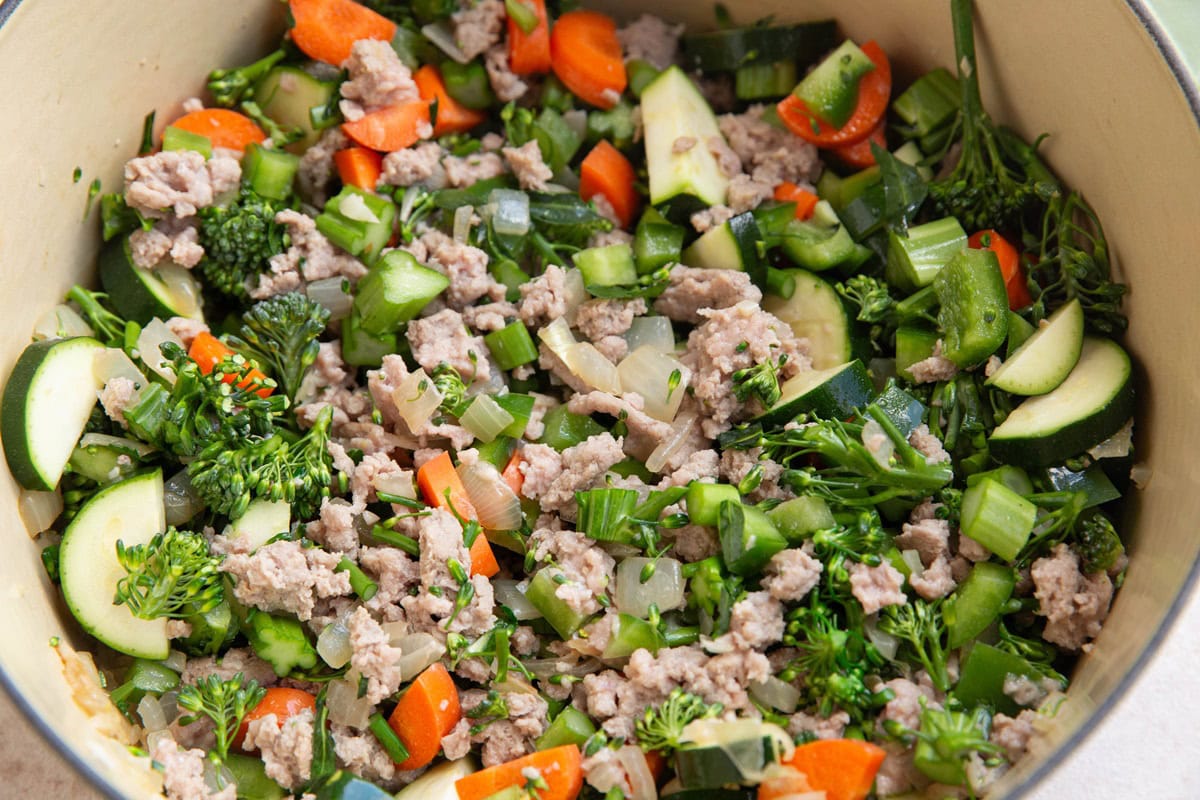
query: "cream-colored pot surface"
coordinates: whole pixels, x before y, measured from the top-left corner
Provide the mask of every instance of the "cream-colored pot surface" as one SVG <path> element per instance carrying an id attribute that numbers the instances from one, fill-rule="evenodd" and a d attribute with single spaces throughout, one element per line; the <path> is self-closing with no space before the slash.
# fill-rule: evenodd
<path id="1" fill-rule="evenodd" d="M 1200 271 L 1195 254 L 1195 226 L 1200 214 L 1200 126 L 1136 4 L 1107 0 L 976 0 L 985 100 L 995 115 L 1028 136 L 1051 133 L 1043 151 L 1065 181 L 1084 192 L 1103 218 L 1122 273 L 1134 289 L 1126 307 L 1132 322 L 1127 342 L 1140 363 L 1139 457 L 1154 470 L 1147 488 L 1133 497 L 1127 526 L 1133 562 L 1103 634 L 1080 668 L 1047 752 L 1010 775 L 1003 787 L 1019 789 L 1085 732 L 1144 657 L 1193 569 L 1200 539 L 1195 532 L 1200 515 L 1200 416 L 1200 378 L 1192 349 L 1200 339 Z M 267 51 L 283 28 L 283 7 L 274 0 L 26 0 L 0 9 L 0 130 L 0 275 L 3 307 L 0 373 L 7 376 L 39 314 L 59 300 L 72 282 L 91 279 L 97 240 L 95 220 L 81 225 L 89 182 L 99 177 L 108 191 L 119 186 L 122 162 L 136 150 L 144 113 L 157 108 L 160 127 L 177 113 L 182 99 L 201 93 L 205 72 L 217 65 L 237 65 Z M 17 509 L 17 485 L 5 474 L 0 480 L 0 522 L 6 535 L 0 582 L 7 605 L 0 633 L 0 666 L 12 692 L 51 736 L 113 796 L 151 796 L 157 783 L 139 762 L 99 734 L 71 700 L 50 637 L 86 645 L 39 566 L 39 545 L 26 536 Z M 900 77 L 936 65 L 953 66 L 948 3 L 943 0 L 753 0 L 728 4 L 742 23 L 770 14 L 779 20 L 836 16 L 852 38 L 879 40 L 894 59 Z M 654 12 L 704 26 L 712 15 L 710 2 L 661 0 Z M 595 4 L 627 16 L 647 9 L 644 3 L 623 0 Z"/>

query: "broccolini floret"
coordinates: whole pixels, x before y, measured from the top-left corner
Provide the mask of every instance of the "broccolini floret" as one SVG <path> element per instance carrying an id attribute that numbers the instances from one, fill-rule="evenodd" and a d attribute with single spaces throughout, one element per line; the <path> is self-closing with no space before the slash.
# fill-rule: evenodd
<path id="1" fill-rule="evenodd" d="M 858 307 L 856 318 L 860 321 L 868 323 L 878 323 L 888 318 L 892 311 L 895 302 L 890 295 L 887 283 L 864 274 L 857 274 L 835 285 L 836 292 L 844 299 Z"/>
<path id="2" fill-rule="evenodd" d="M 225 596 L 219 567 L 223 558 L 211 553 L 207 541 L 203 536 L 171 527 L 164 533 L 156 535 L 148 544 L 126 547 L 119 539 L 116 546 L 118 561 L 127 574 L 118 581 L 114 604 L 125 604 L 136 617 L 149 620 L 163 617 L 181 619 L 197 614 L 203 614 L 219 605 Z"/>
<path id="3" fill-rule="evenodd" d="M 788 612 L 783 643 L 796 648 L 799 654 L 780 674 L 781 680 L 790 681 L 798 677 L 803 680 L 807 702 L 816 706 L 822 716 L 828 716 L 838 709 L 844 710 L 856 720 L 862 720 L 869 710 L 891 699 L 886 692 L 874 693 L 866 684 L 867 675 L 876 673 L 885 663 L 880 653 L 859 631 L 840 627 L 835 611 L 814 595 L 807 607 L 801 607 Z"/>
<path id="4" fill-rule="evenodd" d="M 96 338 L 108 347 L 123 348 L 127 338 L 127 331 L 131 323 L 113 312 L 105 303 L 108 299 L 107 294 L 89 290 L 77 284 L 67 293 L 67 300 L 74 302 L 80 309 L 82 315 L 93 330 Z"/>
<path id="5" fill-rule="evenodd" d="M 656 707 L 647 708 L 642 718 L 635 722 L 635 736 L 640 747 L 645 751 L 669 752 L 679 748 L 682 734 L 685 727 L 695 720 L 715 717 L 723 711 L 723 706 L 719 703 L 707 704 L 703 699 L 676 686 L 665 701 Z"/>
<path id="6" fill-rule="evenodd" d="M 989 741 L 991 717 L 986 708 L 978 708 L 972 713 L 949 709 L 925 707 L 921 713 L 920 730 L 910 733 L 917 740 L 914 752 L 914 765 L 925 775 L 936 782 L 948 785 L 967 785 L 969 777 L 967 770 L 968 760 L 975 755 L 983 756 L 985 764 L 993 766 L 1002 763 L 1003 748 Z"/>
<path id="7" fill-rule="evenodd" d="M 951 683 L 947 666 L 947 653 L 944 643 L 946 628 L 939 601 L 914 600 L 904 604 L 888 606 L 880 612 L 878 626 L 880 630 L 901 640 L 906 646 L 906 650 L 929 675 L 935 687 L 942 692 L 948 691 Z"/>
<path id="8" fill-rule="evenodd" d="M 1125 552 L 1121 539 L 1111 521 L 1103 513 L 1097 513 L 1081 521 L 1075 539 L 1074 548 L 1081 558 L 1083 571 L 1089 573 L 1112 570 Z"/>
<path id="9" fill-rule="evenodd" d="M 285 203 L 264 198 L 243 185 L 237 198 L 227 205 L 202 208 L 198 215 L 200 222 L 200 244 L 205 248 L 205 256 L 198 267 L 208 286 L 232 298 L 244 301 L 248 296 L 248 284 L 268 269 L 268 262 L 271 257 L 285 251 L 290 243 L 286 227 L 274 221 L 276 214 L 288 207 Z"/>
<path id="10" fill-rule="evenodd" d="M 280 61 L 286 56 L 286 51 L 280 49 L 253 63 L 239 68 L 214 70 L 209 74 L 207 87 L 217 105 L 225 107 L 232 107 L 238 104 L 250 91 L 256 83 Z"/>
<path id="11" fill-rule="evenodd" d="M 740 402 L 745 402 L 753 396 L 758 398 L 765 408 L 769 408 L 779 401 L 781 394 L 779 374 L 788 358 L 787 354 L 781 354 L 778 359 L 770 358 L 760 364 L 734 372 L 732 378 L 734 395 Z"/>
<path id="12" fill-rule="evenodd" d="M 244 718 L 264 698 L 265 690 L 254 679 L 246 680 L 240 671 L 230 679 L 223 681 L 219 675 L 211 674 L 202 678 L 193 685 L 185 685 L 179 692 L 177 703 L 180 708 L 191 713 L 181 717 L 180 724 L 189 725 L 202 718 L 207 718 L 213 722 L 216 742 L 213 752 L 220 761 L 228 756 L 229 748 Z"/>
<path id="13" fill-rule="evenodd" d="M 287 397 L 294 399 L 307 370 L 316 360 L 319 350 L 319 336 L 324 332 L 330 316 L 329 310 L 299 293 L 289 293 L 264 300 L 251 307 L 243 316 L 243 323 L 237 335 L 229 337 L 230 346 L 256 362 L 277 380 Z"/>

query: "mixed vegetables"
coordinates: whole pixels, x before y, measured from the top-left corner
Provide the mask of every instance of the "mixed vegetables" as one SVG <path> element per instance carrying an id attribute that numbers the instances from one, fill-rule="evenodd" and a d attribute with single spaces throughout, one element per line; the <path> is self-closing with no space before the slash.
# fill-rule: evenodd
<path id="1" fill-rule="evenodd" d="M 975 796 L 1014 763 L 1063 699 L 1072 658 L 1098 634 L 1127 562 L 1112 508 L 1129 485 L 1134 387 L 1120 300 L 1101 223 L 1083 197 L 1060 183 L 1030 143 L 992 120 L 981 103 L 970 0 L 952 0 L 957 74 L 936 68 L 897 92 L 882 44 L 840 39 L 834 21 L 734 26 L 720 7 L 716 31 L 690 33 L 648 15 L 623 27 L 605 14 L 545 0 L 289 0 L 290 27 L 279 49 L 253 64 L 209 74 L 207 103 L 195 99 L 160 134 L 151 115 L 122 191 L 102 195 L 101 292 L 77 286 L 43 319 L 5 386 L 1 422 L 6 456 L 49 576 L 94 644 L 132 745 L 162 769 L 167 797 L 456 798 L 466 800 L 866 798 L 900 795 Z"/>

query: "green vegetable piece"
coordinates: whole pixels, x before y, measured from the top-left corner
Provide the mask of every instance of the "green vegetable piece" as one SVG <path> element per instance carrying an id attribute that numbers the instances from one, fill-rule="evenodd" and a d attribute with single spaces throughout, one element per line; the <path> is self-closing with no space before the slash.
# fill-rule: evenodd
<path id="1" fill-rule="evenodd" d="M 395 332 L 405 323 L 416 317 L 424 307 L 449 286 L 449 280 L 442 274 L 418 263 L 412 255 L 402 250 L 392 250 L 383 256 L 357 284 L 354 305 L 362 330 L 376 336 Z"/>
<path id="2" fill-rule="evenodd" d="M 1003 753 L 1003 748 L 988 741 L 990 714 L 982 707 L 971 714 L 951 710 L 926 708 L 922 711 L 918 740 L 914 749 L 914 766 L 927 777 L 934 781 L 948 785 L 965 785 L 967 781 L 966 766 L 969 758 L 976 753 L 987 756 Z"/>
<path id="3" fill-rule="evenodd" d="M 263 760 L 256 756 L 249 756 L 237 753 L 229 753 L 222 763 L 232 774 L 237 787 L 238 797 L 250 800 L 283 800 L 290 794 L 267 776 Z"/>
<path id="4" fill-rule="evenodd" d="M 380 713 L 376 712 L 369 717 L 369 729 L 392 761 L 396 763 L 402 763 L 408 759 L 410 755 L 409 751 L 389 724 L 386 718 Z"/>
<path id="5" fill-rule="evenodd" d="M 628 657 L 639 649 L 645 649 L 654 654 L 660 649 L 667 646 L 667 642 L 657 625 L 626 613 L 620 613 L 610 638 L 602 654 L 604 659 L 615 659 Z"/>
<path id="6" fill-rule="evenodd" d="M 798 76 L 795 60 L 784 60 L 778 62 L 749 64 L 739 67 L 735 73 L 735 94 L 738 99 L 748 101 L 782 97 L 788 93 L 796 83 Z"/>
<path id="7" fill-rule="evenodd" d="M 686 507 L 691 523 L 700 525 L 717 526 L 721 504 L 726 501 L 740 502 L 740 496 L 737 487 L 727 484 L 693 482 L 689 485 L 685 501 Z"/>
<path id="8" fill-rule="evenodd" d="M 586 286 L 597 286 L 601 287 L 630 285 L 637 281 L 638 275 L 634 262 L 633 248 L 628 244 L 616 244 L 602 247 L 586 249 L 575 254 L 574 263 L 580 269 Z"/>
<path id="9" fill-rule="evenodd" d="M 1105 504 L 1121 497 L 1121 493 L 1114 485 L 1100 465 L 1094 464 L 1081 472 L 1074 471 L 1064 466 L 1047 468 L 1045 475 L 1047 482 L 1057 491 L 1083 492 L 1086 498 L 1084 508 L 1089 508 Z"/>
<path id="10" fill-rule="evenodd" d="M 898 117 L 905 122 L 908 134 L 915 137 L 925 137 L 938 129 L 951 123 L 961 107 L 962 95 L 957 79 L 944 68 L 937 68 L 923 75 L 893 101 L 892 108 Z"/>
<path id="11" fill-rule="evenodd" d="M 566 405 L 559 405 L 550 410 L 544 418 L 544 431 L 538 442 L 549 446 L 560 452 L 584 441 L 592 436 L 605 432 L 606 430 L 588 416 L 575 414 L 567 410 Z"/>
<path id="12" fill-rule="evenodd" d="M 805 103 L 809 111 L 821 120 L 836 129 L 842 128 L 852 115 L 857 104 L 859 84 L 863 76 L 875 69 L 875 65 L 854 42 L 847 40 L 824 59 L 794 88 L 793 94 Z"/>
<path id="13" fill-rule="evenodd" d="M 266 692 L 254 679 L 247 680 L 239 671 L 230 680 L 222 680 L 219 675 L 211 674 L 201 678 L 196 683 L 183 686 L 178 695 L 177 703 L 181 709 L 192 713 L 180 716 L 180 724 L 189 725 L 204 716 L 213 722 L 216 745 L 212 752 L 221 761 L 228 755 L 229 748 L 244 718 L 261 700 Z"/>
<path id="14" fill-rule="evenodd" d="M 163 135 L 162 150 L 167 151 L 189 150 L 201 153 L 206 159 L 212 156 L 212 142 L 208 137 L 172 126 L 166 126 Z"/>
<path id="15" fill-rule="evenodd" d="M 303 624 L 293 617 L 285 617 L 274 615 L 255 609 L 250 609 L 241 627 L 255 654 L 271 665 L 278 676 L 286 676 L 297 670 L 309 670 L 317 665 L 318 655 L 308 637 Z"/>
<path id="16" fill-rule="evenodd" d="M 759 509 L 726 499 L 719 505 L 718 530 L 724 561 L 731 572 L 740 575 L 757 574 L 773 555 L 787 547 L 787 540 L 780 534 L 766 514 Z"/>
<path id="17" fill-rule="evenodd" d="M 1031 502 L 996 480 L 985 478 L 967 489 L 963 495 L 961 519 L 961 528 L 964 533 L 1007 561 L 1013 561 L 1027 541 L 1032 530 L 1037 516 L 1037 507 Z"/>
<path id="18" fill-rule="evenodd" d="M 596 732 L 596 727 L 588 716 L 573 706 L 566 706 L 553 720 L 542 735 L 536 741 L 537 750 L 545 750 L 564 745 L 574 744 L 582 747 L 587 740 Z"/>
<path id="19" fill-rule="evenodd" d="M 329 309 L 299 293 L 293 292 L 258 302 L 243 315 L 238 335 L 228 337 L 228 344 L 235 350 L 255 361 L 274 378 L 289 398 L 295 398 L 307 370 L 315 361 L 319 352 L 319 338 L 324 332 L 330 317 Z"/>
<path id="20" fill-rule="evenodd" d="M 972 487 L 987 479 L 995 480 L 1020 495 L 1027 496 L 1034 493 L 1033 483 L 1026 472 L 1019 467 L 1006 464 L 992 470 L 977 473 L 967 476 L 966 482 L 968 487 Z"/>
<path id="21" fill-rule="evenodd" d="M 353 561 L 344 555 L 335 568 L 334 572 L 344 572 L 348 573 L 352 590 L 364 602 L 368 601 L 378 593 L 379 585 L 372 579 Z"/>
<path id="22" fill-rule="evenodd" d="M 967 367 L 983 361 L 1006 340 L 1008 320 L 1008 300 L 1003 278 L 995 254 L 990 251 L 969 249 L 958 252 L 935 278 L 934 287 L 941 306 L 938 317 L 943 333 L 943 354 L 960 367 Z"/>
<path id="23" fill-rule="evenodd" d="M 880 408 L 896 425 L 901 434 L 907 436 L 911 434 L 913 430 L 921 424 L 925 416 L 927 409 L 923 403 L 897 385 L 894 379 L 889 379 L 884 389 L 874 401 L 874 405 Z"/>
<path id="24" fill-rule="evenodd" d="M 556 595 L 556 590 L 566 579 L 561 571 L 553 567 L 546 567 L 539 571 L 530 581 L 526 596 L 529 600 L 543 615 L 552 628 L 565 640 L 573 636 L 586 621 L 587 616 L 577 611 Z"/>
<path id="25" fill-rule="evenodd" d="M 485 334 L 484 341 L 497 364 L 502 370 L 509 370 L 536 361 L 538 357 L 538 350 L 523 321 L 517 320 L 500 329 Z"/>
<path id="26" fill-rule="evenodd" d="M 578 510 L 577 529 L 588 537 L 598 541 L 609 541 L 632 542 L 634 530 L 623 524 L 633 513 L 638 504 L 638 495 L 635 490 L 610 487 L 575 493 Z"/>
<path id="27" fill-rule="evenodd" d="M 1024 676 L 1038 682 L 1043 676 L 1036 667 L 1023 657 L 977 640 L 971 648 L 962 665 L 959 681 L 953 694 L 967 707 L 981 705 L 993 708 L 996 712 L 1014 715 L 1019 711 L 1017 704 L 1002 690 L 1008 675 Z"/>
<path id="28" fill-rule="evenodd" d="M 342 326 L 342 355 L 347 364 L 354 366 L 360 366 L 378 368 L 381 364 L 383 356 L 397 352 L 398 338 L 396 333 L 372 334 L 363 330 L 361 319 L 357 311 L 352 311 L 351 315 L 344 320 Z"/>
<path id="29" fill-rule="evenodd" d="M 1009 324 L 1005 358 L 1010 357 L 1037 329 L 1017 313 L 1009 311 Z"/>
<path id="30" fill-rule="evenodd" d="M 468 108 L 478 110 L 486 109 L 495 104 L 496 99 L 483 64 L 476 60 L 463 65 L 451 60 L 443 61 L 440 68 L 447 94 L 455 101 Z"/>
<path id="31" fill-rule="evenodd" d="M 947 647 L 952 650 L 961 647 L 976 638 L 999 617 L 1015 586 L 1016 576 L 1012 568 L 989 562 L 981 562 L 974 565 L 971 572 L 943 606 L 948 632 Z"/>
<path id="32" fill-rule="evenodd" d="M 339 194 L 329 199 L 322 212 L 315 219 L 317 229 L 333 243 L 369 265 L 373 264 L 391 239 L 397 212 L 395 204 L 388 198 L 351 186 L 344 186 Z M 396 254 L 405 251 L 391 251 Z"/>
<path id="33" fill-rule="evenodd" d="M 787 500 L 766 513 L 777 529 L 786 539 L 790 545 L 795 546 L 810 538 L 814 532 L 835 527 L 836 521 L 827 503 L 819 497 L 808 495 Z"/>
<path id="34" fill-rule="evenodd" d="M 503 437 L 510 437 L 518 439 L 523 437 L 526 428 L 531 417 L 535 403 L 535 398 L 530 395 L 511 393 L 493 396 L 493 399 L 497 405 L 513 417 L 513 422 L 499 434 Z"/>
<path id="35" fill-rule="evenodd" d="M 913 291 L 933 283 L 936 276 L 955 255 L 967 247 L 967 235 L 958 221 L 950 217 L 908 228 L 907 237 L 893 230 L 889 232 L 886 274 L 888 282 L 906 291 Z"/>
<path id="36" fill-rule="evenodd" d="M 668 264 L 680 262 L 685 232 L 682 227 L 672 224 L 653 207 L 649 207 L 644 213 L 636 229 L 633 247 L 638 275 L 648 274 Z"/>
<path id="37" fill-rule="evenodd" d="M 112 690 L 109 697 L 117 707 L 127 713 L 131 713 L 146 693 L 160 695 L 177 687 L 180 681 L 180 674 L 158 662 L 138 658 L 134 660 L 126 673 L 124 683 Z"/>
<path id="38" fill-rule="evenodd" d="M 294 180 L 299 168 L 300 156 L 274 148 L 267 148 L 255 142 L 247 146 L 243 160 L 243 178 L 251 190 L 261 196 L 271 200 L 284 201 L 292 195 Z"/>
<path id="39" fill-rule="evenodd" d="M 661 73 L 657 67 L 642 59 L 634 59 L 626 62 L 626 70 L 628 78 L 628 90 L 635 97 L 640 98 L 643 89 L 651 83 Z"/>
<path id="40" fill-rule="evenodd" d="M 190 616 L 186 620 L 192 627 L 192 632 L 188 637 L 175 640 L 175 646 L 191 655 L 202 656 L 215 656 L 229 647 L 239 632 L 238 626 L 230 602 L 226 600 L 205 613 Z"/>
<path id="41" fill-rule="evenodd" d="M 909 370 L 915 364 L 932 356 L 937 342 L 940 337 L 937 331 L 922 327 L 909 325 L 904 325 L 897 328 L 896 333 L 896 363 L 897 373 L 906 380 L 913 381 L 913 376 Z"/>

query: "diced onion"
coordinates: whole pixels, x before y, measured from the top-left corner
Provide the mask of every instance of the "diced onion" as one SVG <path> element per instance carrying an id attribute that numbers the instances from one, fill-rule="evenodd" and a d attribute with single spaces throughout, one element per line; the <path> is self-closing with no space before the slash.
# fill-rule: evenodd
<path id="1" fill-rule="evenodd" d="M 924 566 L 919 553 L 917 550 L 910 549 L 901 551 L 901 555 L 904 561 L 909 567 L 912 574 L 916 576 L 921 576 L 924 572 Z"/>
<path id="2" fill-rule="evenodd" d="M 788 714 L 794 713 L 798 707 L 801 697 L 801 691 L 794 686 L 772 675 L 763 682 L 752 682 L 749 686 L 749 694 L 761 703 L 775 709 Z"/>
<path id="3" fill-rule="evenodd" d="M 581 304 L 589 298 L 581 271 L 577 268 L 569 268 L 565 270 L 564 290 L 566 311 L 564 316 L 568 324 L 574 324 L 577 310 Z"/>
<path id="4" fill-rule="evenodd" d="M 616 366 L 593 345 L 588 342 L 578 342 L 568 350 L 565 360 L 567 367 L 587 385 L 599 391 L 615 395 L 621 393 L 622 385 L 620 374 Z"/>
<path id="5" fill-rule="evenodd" d="M 347 318 L 350 314 L 353 304 L 353 295 L 348 292 L 346 279 L 339 276 L 316 280 L 306 285 L 305 290 L 308 299 L 326 308 L 330 313 L 330 320 L 339 320 Z"/>
<path id="6" fill-rule="evenodd" d="M 116 348 L 106 348 L 96 353 L 93 363 L 94 376 L 100 383 L 105 384 L 117 377 L 126 378 L 132 381 L 139 389 L 147 385 L 147 380 L 143 374 L 123 350 Z"/>
<path id="7" fill-rule="evenodd" d="M 601 671 L 604 667 L 598 660 L 591 658 L 577 660 L 579 656 L 565 656 L 539 659 L 524 659 L 523 663 L 530 672 L 539 678 L 546 679 L 554 675 L 563 674 L 578 678 Z M 566 665 L 566 670 L 562 668 Z"/>
<path id="8" fill-rule="evenodd" d="M 353 652 L 349 638 L 348 626 L 343 618 L 339 618 L 325 627 L 317 638 L 316 648 L 319 655 L 331 668 L 339 669 L 345 666 L 350 660 Z"/>
<path id="9" fill-rule="evenodd" d="M 512 669 L 503 681 L 494 681 L 491 687 L 503 694 L 515 693 L 520 694 L 537 695 L 538 691 L 519 673 Z"/>
<path id="10" fill-rule="evenodd" d="M 645 755 L 640 748 L 634 745 L 625 745 L 616 751 L 616 756 L 622 767 L 628 779 L 632 793 L 630 800 L 654 800 L 658 797 L 656 783 L 649 769 Z"/>
<path id="11" fill-rule="evenodd" d="M 408 681 L 413 679 L 429 666 L 439 660 L 445 653 L 445 647 L 430 634 L 422 632 L 409 634 L 393 644 L 401 649 L 403 653 L 397 664 L 400 670 L 403 681 Z"/>
<path id="12" fill-rule="evenodd" d="M 1087 451 L 1094 459 L 1115 458 L 1127 457 L 1133 448 L 1133 428 L 1134 422 L 1131 418 L 1112 436 Z"/>
<path id="13" fill-rule="evenodd" d="M 644 399 L 644 412 L 656 419 L 666 422 L 674 420 L 687 389 L 692 374 L 690 369 L 682 364 L 678 359 L 647 346 L 643 346 L 634 351 L 622 361 L 617 370 L 623 391 L 637 393 Z"/>
<path id="14" fill-rule="evenodd" d="M 406 377 L 393 392 L 393 399 L 401 416 L 412 433 L 418 433 L 432 417 L 442 402 L 443 396 L 426 374 L 423 369 L 418 369 Z"/>
<path id="15" fill-rule="evenodd" d="M 370 483 L 377 492 L 410 499 L 417 499 L 413 479 L 413 472 L 404 470 L 397 473 L 375 476 Z"/>
<path id="16" fill-rule="evenodd" d="M 631 353 L 642 347 L 649 347 L 658 352 L 670 354 L 675 353 L 675 340 L 670 318 L 658 316 L 659 317 L 638 317 L 634 319 L 629 330 L 624 335 Z"/>
<path id="17" fill-rule="evenodd" d="M 453 237 L 455 241 L 460 244 L 467 243 L 470 232 L 472 218 L 474 214 L 473 206 L 465 205 L 456 209 L 453 218 Z"/>
<path id="18" fill-rule="evenodd" d="M 205 504 L 192 487 L 191 479 L 185 467 L 164 482 L 164 506 L 167 525 L 182 525 L 192 519 L 205 508 Z"/>
<path id="19" fill-rule="evenodd" d="M 355 221 L 371 224 L 378 224 L 380 220 L 376 214 L 368 208 L 362 195 L 354 192 L 343 196 L 337 210 L 342 216 Z"/>
<path id="20" fill-rule="evenodd" d="M 492 442 L 497 436 L 514 422 L 513 416 L 503 408 L 489 395 L 482 394 L 475 397 L 471 404 L 459 419 L 460 425 L 481 441 L 485 443 Z"/>
<path id="21" fill-rule="evenodd" d="M 366 696 L 358 697 L 359 673 L 352 670 L 345 678 L 330 681 L 327 686 L 327 705 L 331 722 L 361 730 L 367 726 L 373 705 Z"/>
<path id="22" fill-rule="evenodd" d="M 656 606 L 662 612 L 682 607 L 684 602 L 684 582 L 679 561 L 671 558 L 659 558 L 653 573 L 648 581 L 641 583 L 641 572 L 654 560 L 642 557 L 633 557 L 622 560 L 617 568 L 615 601 L 618 610 L 640 618 L 647 618 L 651 604 Z"/>
<path id="23" fill-rule="evenodd" d="M 884 469 L 890 469 L 890 461 L 896 447 L 880 424 L 873 419 L 869 419 L 864 425 L 861 435 L 862 442 L 877 463 Z"/>
<path id="24" fill-rule="evenodd" d="M 696 414 L 688 414 L 675 420 L 671 434 L 655 448 L 645 462 L 647 469 L 655 473 L 661 472 L 665 466 L 687 442 L 696 423 Z"/>
<path id="25" fill-rule="evenodd" d="M 19 496 L 19 512 L 30 537 L 34 538 L 43 531 L 48 530 L 62 512 L 64 507 L 63 500 L 59 491 L 34 491 L 21 489 Z"/>
<path id="26" fill-rule="evenodd" d="M 555 355 L 565 362 L 567 354 L 576 341 L 569 325 L 564 318 L 560 317 L 538 330 L 538 337 Z"/>
<path id="27" fill-rule="evenodd" d="M 161 319 L 154 318 L 143 327 L 137 339 L 137 347 L 140 360 L 151 370 L 163 378 L 171 385 L 175 384 L 176 377 L 170 361 L 161 353 L 161 345 L 166 342 L 171 342 L 186 350 L 182 342 Z"/>
<path id="28" fill-rule="evenodd" d="M 174 740 L 173 735 L 169 729 L 147 732 L 145 736 L 146 748 L 148 752 L 153 753 L 160 741 L 167 739 Z"/>
<path id="29" fill-rule="evenodd" d="M 186 654 L 178 650 L 170 650 L 167 658 L 163 660 L 162 664 L 168 668 L 177 672 L 182 673 L 186 664 L 187 658 Z"/>
<path id="30" fill-rule="evenodd" d="M 522 583 L 514 579 L 508 579 L 496 578 L 492 582 L 496 602 L 507 607 L 511 610 L 518 621 L 523 621 L 541 618 L 542 614 L 525 595 Z"/>
<path id="31" fill-rule="evenodd" d="M 433 44 L 455 61 L 461 64 L 468 64 L 470 60 L 457 44 L 453 32 L 446 22 L 427 24 L 421 28 L 421 33 Z"/>
<path id="32" fill-rule="evenodd" d="M 496 234 L 522 236 L 528 233 L 531 224 L 529 196 L 523 192 L 509 189 L 495 189 L 490 193 L 489 202 L 493 209 L 492 226 Z"/>
<path id="33" fill-rule="evenodd" d="M 879 629 L 876 617 L 870 616 L 865 619 L 864 627 L 868 640 L 873 644 L 883 657 L 890 661 L 894 661 L 899 648 L 900 641 L 894 636 Z"/>
<path id="34" fill-rule="evenodd" d="M 155 448 L 149 444 L 128 438 L 93 432 L 83 434 L 78 445 L 83 448 L 95 446 L 127 451 L 142 456 L 155 452 Z"/>
<path id="35" fill-rule="evenodd" d="M 165 263 L 155 268 L 154 273 L 166 286 L 167 291 L 170 295 L 172 300 L 171 307 L 182 317 L 196 318 L 200 317 L 200 291 L 196 280 L 188 269 L 173 263 Z"/>
<path id="36" fill-rule="evenodd" d="M 173 689 L 163 693 L 159 699 L 159 703 L 162 709 L 168 725 L 179 716 L 179 710 L 177 702 L 179 693 L 178 689 Z"/>
<path id="37" fill-rule="evenodd" d="M 479 523 L 487 530 L 508 531 L 520 529 L 523 518 L 519 498 L 492 464 L 481 460 L 469 465 L 460 465 L 457 469 L 465 490 L 476 512 Z"/>
<path id="38" fill-rule="evenodd" d="M 68 338 L 78 336 L 94 336 L 94 331 L 80 315 L 69 306 L 61 304 L 54 307 L 40 317 L 34 326 L 33 339 L 38 340 Z"/>
<path id="39" fill-rule="evenodd" d="M 389 636 L 389 644 L 394 647 L 411 633 L 407 622 L 403 620 L 398 620 L 391 622 L 386 622 L 381 624 L 381 629 Z"/>
<path id="40" fill-rule="evenodd" d="M 146 693 L 138 703 L 137 710 L 143 726 L 148 732 L 152 732 L 166 729 L 168 724 L 166 720 L 161 706 L 158 700 L 154 695 Z"/>

